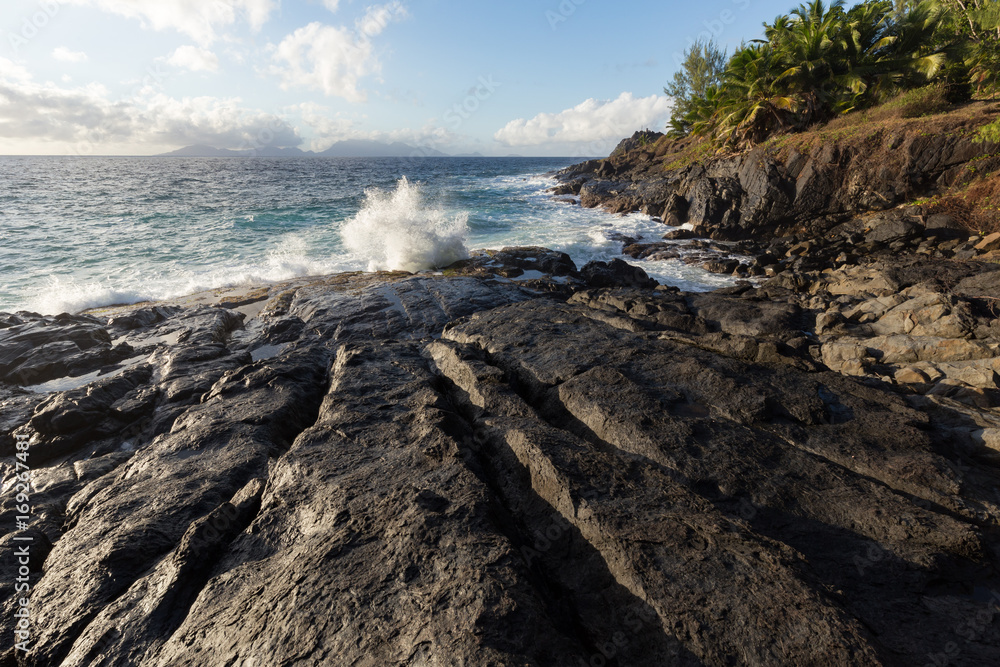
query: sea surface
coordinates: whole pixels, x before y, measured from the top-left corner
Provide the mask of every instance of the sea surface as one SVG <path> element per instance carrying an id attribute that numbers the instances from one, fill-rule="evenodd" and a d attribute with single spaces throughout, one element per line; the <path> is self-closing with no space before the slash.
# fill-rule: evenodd
<path id="1" fill-rule="evenodd" d="M 37 157 L 0 157 L 0 311 L 28 310 L 50 315 L 98 306 L 170 298 L 210 288 L 259 283 L 348 270 L 401 269 L 415 271 L 446 265 L 475 249 L 536 244 L 569 253 L 579 267 L 593 259 L 606 260 L 620 256 L 623 235 L 656 242 L 669 228 L 645 215 L 615 216 L 555 199 L 545 191 L 556 182 L 547 174 L 581 159 L 491 158 L 253 159 Z M 733 282 L 675 260 L 637 263 L 662 282 L 691 290 L 707 290 Z"/>

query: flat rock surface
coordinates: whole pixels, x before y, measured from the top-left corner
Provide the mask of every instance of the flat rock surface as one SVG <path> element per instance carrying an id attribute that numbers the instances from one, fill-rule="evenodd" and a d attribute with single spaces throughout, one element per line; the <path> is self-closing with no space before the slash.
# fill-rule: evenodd
<path id="1" fill-rule="evenodd" d="M 130 307 L 64 322 L 13 316 L 0 334 L 67 340 L 66 359 L 127 344 L 127 359 L 78 362 L 38 377 L 69 382 L 57 389 L 28 391 L 16 368 L 43 368 L 29 353 L 0 386 L 0 437 L 31 434 L 32 650 L 24 655 L 4 644 L 0 665 L 728 665 L 972 665 L 1000 664 L 1000 458 L 993 447 L 1000 414 L 987 404 L 895 383 L 863 343 L 844 345 L 856 377 L 833 371 L 823 360 L 826 344 L 889 336 L 902 351 L 910 322 L 943 341 L 963 340 L 994 353 L 987 319 L 965 295 L 921 290 L 862 309 L 850 296 L 772 285 L 689 296 L 610 264 L 579 274 L 560 254 L 534 248 L 488 253 L 441 274 L 346 274 L 273 286 L 249 297 Z M 900 377 L 989 377 L 991 362 L 901 373 Z M 14 596 L 0 587 L 0 634 L 13 637 Z M 3 494 L 0 527 L 14 527 L 14 494 Z M 14 458 L 0 459 L 4 490 L 14 486 Z M 15 580 L 16 562 L 0 561 L 2 581 Z M 13 533 L 0 546 L 13 550 Z"/>

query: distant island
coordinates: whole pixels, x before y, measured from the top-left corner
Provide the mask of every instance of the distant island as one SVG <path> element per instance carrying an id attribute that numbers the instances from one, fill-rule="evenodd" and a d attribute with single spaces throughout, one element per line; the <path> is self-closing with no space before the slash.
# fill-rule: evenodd
<path id="1" fill-rule="evenodd" d="M 233 150 L 201 145 L 188 146 L 171 152 L 158 155 L 157 157 L 293 157 L 430 157 L 452 157 L 446 153 L 425 147 L 415 147 L 401 142 L 385 143 L 368 140 L 346 140 L 334 144 L 329 148 L 321 152 L 306 151 L 296 148 L 262 147 L 257 149 L 241 150 Z"/>

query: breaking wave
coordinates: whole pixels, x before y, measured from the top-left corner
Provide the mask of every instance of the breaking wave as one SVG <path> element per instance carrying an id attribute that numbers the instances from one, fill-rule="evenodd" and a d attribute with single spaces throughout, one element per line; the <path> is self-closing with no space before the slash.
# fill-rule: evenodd
<path id="1" fill-rule="evenodd" d="M 341 233 L 342 241 L 348 250 L 367 263 L 368 271 L 399 270 L 413 272 L 445 266 L 470 256 L 466 244 L 468 233 L 468 213 L 453 214 L 425 205 L 418 187 L 403 177 L 392 192 L 374 188 L 365 191 L 365 201 L 361 210 L 343 226 Z"/>

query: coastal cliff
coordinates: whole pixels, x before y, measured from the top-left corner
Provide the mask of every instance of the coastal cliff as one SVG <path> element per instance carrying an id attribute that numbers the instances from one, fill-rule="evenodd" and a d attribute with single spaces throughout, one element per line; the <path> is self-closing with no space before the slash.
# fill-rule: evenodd
<path id="1" fill-rule="evenodd" d="M 482 252 L 441 272 L 345 274 L 52 318 L 29 313 L 0 315 L 0 442 L 5 490 L 16 484 L 18 442 L 30 437 L 30 520 L 0 540 L 8 552 L 30 537 L 30 651 L 3 644 L 2 665 L 835 665 L 994 664 L 1000 661 L 1000 329 L 993 308 L 1000 295 L 1000 264 L 991 262 L 994 239 L 972 239 L 960 224 L 904 207 L 861 215 L 881 196 L 900 204 L 974 158 L 963 140 L 927 139 L 928 157 L 913 137 L 884 180 L 854 179 L 868 199 L 841 184 L 852 160 L 831 146 L 779 160 L 759 152 L 721 158 L 655 177 L 633 150 L 562 174 L 584 202 L 677 217 L 716 240 L 755 237 L 739 249 L 760 254 L 729 269 L 757 280 L 702 295 L 657 285 L 642 270 L 619 260 L 576 267 L 568 256 L 535 247 Z M 15 637 L 19 597 L 0 588 L 0 633 Z M 7 491 L 0 506 L 3 531 L 13 530 L 19 502 Z M 0 562 L 4 583 L 20 576 L 16 559 Z M 734 247 L 691 240 L 719 256 Z M 633 239 L 635 256 L 662 244 Z M 910 186 L 888 188 L 905 171 Z"/>
<path id="2" fill-rule="evenodd" d="M 580 195 L 582 206 L 600 206 L 616 213 L 639 211 L 662 218 L 667 224 L 689 223 L 702 235 L 719 240 L 769 239 L 794 235 L 820 237 L 854 217 L 907 204 L 931 195 L 965 191 L 969 185 L 1000 170 L 1000 144 L 979 140 L 976 130 L 1000 117 L 1000 102 L 975 102 L 950 112 L 918 117 L 887 118 L 880 121 L 861 119 L 852 124 L 843 119 L 809 132 L 781 136 L 742 153 L 717 155 L 703 143 L 690 139 L 675 141 L 657 133 L 641 132 L 622 142 L 610 157 L 570 167 L 560 172 L 566 183 L 556 193 Z M 990 209 L 994 214 L 994 224 L 1000 225 L 1000 188 L 996 189 Z"/>

